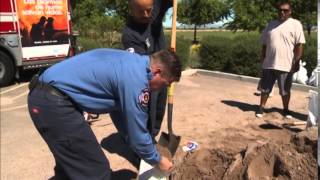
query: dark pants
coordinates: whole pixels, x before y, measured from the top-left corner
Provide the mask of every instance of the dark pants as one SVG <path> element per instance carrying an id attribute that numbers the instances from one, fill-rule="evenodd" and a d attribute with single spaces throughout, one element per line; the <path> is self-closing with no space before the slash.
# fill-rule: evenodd
<path id="1" fill-rule="evenodd" d="M 274 86 L 276 80 L 277 80 L 279 89 L 279 94 L 282 96 L 290 95 L 291 91 L 293 75 L 293 73 L 270 69 L 263 69 L 263 72 L 261 80 L 261 92 L 264 93 L 269 94 L 272 90 Z"/>
<path id="2" fill-rule="evenodd" d="M 167 96 L 167 88 L 163 88 L 163 89 L 157 92 L 152 92 L 151 95 L 151 99 L 149 109 L 149 128 L 150 132 L 153 137 L 157 136 L 161 128 L 161 126 L 165 112 Z"/>
<path id="3" fill-rule="evenodd" d="M 102 150 L 93 132 L 83 116 L 81 111 L 77 109 L 73 102 L 66 96 L 60 95 L 38 85 L 32 90 L 28 97 L 28 102 L 29 112 L 35 126 L 38 131 L 47 144 L 54 157 L 56 162 L 55 173 L 55 179 L 61 179 L 65 180 L 69 179 L 80 180 L 105 180 L 110 179 L 111 173 L 109 163 Z"/>

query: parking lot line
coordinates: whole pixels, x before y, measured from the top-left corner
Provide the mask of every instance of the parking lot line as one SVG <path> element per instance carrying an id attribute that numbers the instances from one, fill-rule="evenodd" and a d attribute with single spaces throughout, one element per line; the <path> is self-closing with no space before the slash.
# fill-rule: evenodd
<path id="1" fill-rule="evenodd" d="M 24 96 L 28 94 L 29 92 L 30 91 L 25 91 L 25 92 L 19 95 L 12 98 L 10 99 L 13 101 L 15 101 L 16 99 L 20 99 L 19 98 Z"/>
<path id="2" fill-rule="evenodd" d="M 30 83 L 21 83 L 23 84 L 19 84 L 19 85 L 14 87 L 1 92 L 0 91 L 0 95 L 2 95 L 9 92 L 17 89 L 25 86 L 29 84 Z"/>
<path id="3" fill-rule="evenodd" d="M 4 108 L 0 110 L 1 112 L 12 111 L 18 109 L 27 107 L 27 104 L 22 105 L 9 108 Z"/>

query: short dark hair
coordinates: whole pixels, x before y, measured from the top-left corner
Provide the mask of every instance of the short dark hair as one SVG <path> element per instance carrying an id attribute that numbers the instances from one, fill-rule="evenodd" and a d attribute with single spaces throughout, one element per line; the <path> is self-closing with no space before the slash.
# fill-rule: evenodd
<path id="1" fill-rule="evenodd" d="M 170 78 L 174 78 L 174 81 L 178 82 L 180 80 L 181 76 L 182 67 L 180 59 L 175 53 L 169 50 L 161 50 L 151 55 L 153 63 L 159 63 L 163 65 L 164 67 L 164 73 L 170 77 Z"/>
<path id="2" fill-rule="evenodd" d="M 281 8 L 279 7 L 286 4 L 288 4 L 291 10 L 291 4 L 290 0 L 279 0 L 276 5 L 277 8 Z"/>

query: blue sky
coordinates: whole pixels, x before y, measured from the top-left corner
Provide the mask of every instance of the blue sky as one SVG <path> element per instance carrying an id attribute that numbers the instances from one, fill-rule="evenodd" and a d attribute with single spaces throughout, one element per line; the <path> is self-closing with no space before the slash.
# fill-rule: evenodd
<path id="1" fill-rule="evenodd" d="M 170 8 L 170 10 L 169 8 L 166 14 L 165 20 L 164 24 L 163 22 L 164 27 L 171 27 L 172 19 L 172 9 L 174 8 Z M 178 26 L 181 24 L 177 23 L 177 27 Z"/>

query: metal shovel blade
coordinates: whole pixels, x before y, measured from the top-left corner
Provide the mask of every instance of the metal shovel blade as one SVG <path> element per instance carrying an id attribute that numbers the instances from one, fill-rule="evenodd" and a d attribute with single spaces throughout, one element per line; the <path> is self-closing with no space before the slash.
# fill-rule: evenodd
<path id="1" fill-rule="evenodd" d="M 162 132 L 158 142 L 158 144 L 168 149 L 171 154 L 171 157 L 173 157 L 176 152 L 179 145 L 180 144 L 181 136 L 177 136 L 173 134 L 170 135 L 166 133 Z"/>
<path id="2" fill-rule="evenodd" d="M 168 133 L 166 133 L 162 132 L 158 144 L 166 148 L 168 148 L 169 152 L 171 153 L 171 157 L 173 157 L 175 153 L 176 152 L 180 142 L 181 138 L 181 136 L 178 136 L 173 133 L 172 122 L 172 117 L 173 105 L 172 103 L 168 103 Z"/>

